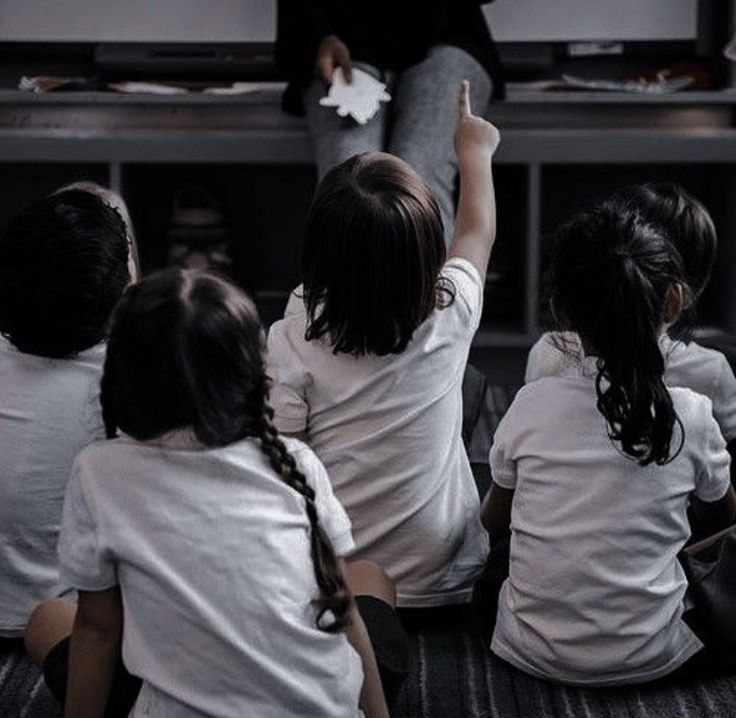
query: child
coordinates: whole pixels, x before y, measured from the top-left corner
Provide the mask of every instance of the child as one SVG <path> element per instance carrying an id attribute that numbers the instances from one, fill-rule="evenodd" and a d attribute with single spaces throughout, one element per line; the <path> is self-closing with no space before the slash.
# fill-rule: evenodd
<path id="1" fill-rule="evenodd" d="M 685 388 L 665 388 L 659 337 L 678 320 L 689 294 L 680 257 L 658 224 L 651 223 L 640 213 L 631 213 L 626 203 L 614 200 L 576 217 L 562 228 L 551 268 L 551 302 L 561 329 L 577 332 L 584 355 L 556 374 L 527 384 L 518 394 L 496 432 L 490 458 L 493 484 L 482 511 L 494 545 L 511 529 L 510 572 L 500 594 L 491 650 L 517 667 L 539 677 L 580 685 L 611 685 L 655 680 L 681 667 L 704 646 L 682 618 L 687 581 L 677 558 L 689 535 L 687 508 L 689 494 L 722 506 L 732 522 L 736 513 L 736 497 L 729 481 L 729 456 L 708 399 Z"/>
<path id="2" fill-rule="evenodd" d="M 59 580 L 56 547 L 65 487 L 75 453 L 104 434 L 98 400 L 109 315 L 131 279 L 128 264 L 130 253 L 124 221 L 115 209 L 88 190 L 70 189 L 43 199 L 18 212 L 0 239 L 0 458 L 0 637 L 22 637 L 30 612 L 41 599 L 65 592 Z"/>
<path id="3" fill-rule="evenodd" d="M 327 468 L 335 493 L 351 517 L 356 546 L 353 556 L 377 561 L 396 583 L 399 607 L 426 607 L 467 601 L 488 547 L 479 524 L 479 499 L 461 439 L 461 383 L 471 341 L 480 320 L 484 277 L 496 230 L 491 160 L 499 138 L 494 126 L 470 114 L 467 82 L 462 88 L 456 145 L 461 177 L 460 202 L 454 240 L 446 263 L 441 219 L 435 201 L 419 177 L 404 162 L 385 154 L 358 155 L 333 170 L 322 180 L 312 205 L 302 255 L 304 285 L 282 319 L 272 326 L 269 337 L 269 371 L 274 380 L 275 423 L 281 431 L 303 436 Z"/>
<path id="4" fill-rule="evenodd" d="M 308 448 L 294 440 L 282 441 L 272 423 L 264 364 L 262 332 L 253 303 L 225 281 L 203 273 L 169 270 L 128 289 L 113 320 L 100 397 L 108 436 L 118 438 L 87 447 L 76 459 L 66 497 L 59 549 L 62 577 L 79 591 L 79 603 L 70 644 L 65 716 L 104 714 L 121 639 L 126 667 L 143 681 L 132 715 L 290 716 L 359 716 L 388 716 L 373 653 L 345 582 L 341 557 L 353 547 L 349 521 L 332 494 L 324 468 Z M 54 662 L 65 661 L 65 640 L 46 657 L 46 675 L 64 674 Z"/>
<path id="5" fill-rule="evenodd" d="M 614 196 L 628 211 L 636 213 L 660 227 L 680 254 L 684 267 L 685 279 L 692 291 L 694 301 L 700 296 L 709 281 L 717 249 L 716 231 L 709 213 L 701 203 L 675 184 L 652 184 L 628 188 Z M 680 340 L 675 331 L 661 335 L 660 344 L 665 360 L 665 385 L 687 387 L 711 399 L 714 415 L 733 455 L 736 450 L 736 378 L 724 355 L 686 339 Z M 575 362 L 581 351 L 579 340 L 572 333 L 551 333 L 543 336 L 530 351 L 526 371 L 526 382 L 559 373 L 569 361 Z"/>

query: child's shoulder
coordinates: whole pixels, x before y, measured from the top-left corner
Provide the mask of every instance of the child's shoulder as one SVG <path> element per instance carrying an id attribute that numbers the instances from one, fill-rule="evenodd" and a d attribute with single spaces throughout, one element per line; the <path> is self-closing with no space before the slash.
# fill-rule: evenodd
<path id="1" fill-rule="evenodd" d="M 579 337 L 575 332 L 545 332 L 532 347 L 528 355 L 525 376 L 525 382 L 529 383 L 544 377 L 554 376 L 562 373 L 566 367 L 580 360 L 583 352 Z"/>
<path id="2" fill-rule="evenodd" d="M 719 391 L 725 385 L 736 385 L 736 381 L 727 359 L 723 353 L 713 349 L 705 347 L 693 341 L 689 342 L 677 341 L 665 337 L 662 342 L 662 348 L 666 363 L 666 383 L 671 386 L 682 386 L 690 388 L 696 392 L 713 398 L 713 393 Z"/>
<path id="3" fill-rule="evenodd" d="M 662 352 L 669 363 L 690 361 L 705 362 L 711 365 L 722 365 L 727 362 L 725 355 L 720 351 L 705 346 L 695 341 L 683 341 L 664 336 L 661 341 Z"/>
<path id="4" fill-rule="evenodd" d="M 712 401 L 708 396 L 689 387 L 676 386 L 678 387 L 667 387 L 672 399 L 673 405 L 680 421 L 687 427 L 687 423 L 697 424 L 701 424 L 707 419 L 712 419 Z"/>
<path id="5" fill-rule="evenodd" d="M 273 322 L 268 331 L 268 344 L 287 342 L 292 345 L 302 343 L 307 344 L 304 336 L 307 322 L 307 314 L 301 284 L 290 293 L 283 317 Z"/>
<path id="6" fill-rule="evenodd" d="M 558 411 L 560 404 L 560 400 L 568 391 L 567 381 L 565 377 L 558 375 L 543 376 L 521 386 L 515 394 L 507 413 L 524 412 L 532 416 L 540 416 L 547 413 L 551 410 Z"/>

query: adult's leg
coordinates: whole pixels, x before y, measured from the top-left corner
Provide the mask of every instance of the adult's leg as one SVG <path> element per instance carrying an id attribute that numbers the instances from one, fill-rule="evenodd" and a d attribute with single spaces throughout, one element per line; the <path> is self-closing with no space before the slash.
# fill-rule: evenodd
<path id="1" fill-rule="evenodd" d="M 303 95 L 309 132 L 315 151 L 319 179 L 323 178 L 328 171 L 356 154 L 383 150 L 385 141 L 386 107 L 382 104 L 377 114 L 363 126 L 351 119 L 338 116 L 334 107 L 324 107 L 319 104 L 319 100 L 326 95 L 327 87 L 322 80 L 316 79 Z M 381 72 L 373 67 L 363 64 L 355 64 L 361 69 L 379 78 Z"/>
<path id="2" fill-rule="evenodd" d="M 346 575 L 349 587 L 355 597 L 356 605 L 364 623 L 374 651 L 387 703 L 390 707 L 395 702 L 401 687 L 409 672 L 409 645 L 408 638 L 395 613 L 396 595 L 394 586 L 387 574 L 375 563 L 362 560 L 346 564 Z"/>
<path id="3" fill-rule="evenodd" d="M 454 150 L 454 135 L 457 127 L 458 111 L 457 99 L 462 80 L 470 81 L 471 102 L 474 112 L 482 114 L 490 101 L 492 84 L 487 72 L 472 56 L 460 48 L 442 45 L 431 49 L 426 59 L 401 73 L 394 91 L 392 124 L 389 130 L 388 151 L 399 156 L 411 165 L 426 182 L 438 203 L 444 224 L 446 245 L 451 242 L 454 226 L 454 192 L 457 173 L 457 163 Z"/>

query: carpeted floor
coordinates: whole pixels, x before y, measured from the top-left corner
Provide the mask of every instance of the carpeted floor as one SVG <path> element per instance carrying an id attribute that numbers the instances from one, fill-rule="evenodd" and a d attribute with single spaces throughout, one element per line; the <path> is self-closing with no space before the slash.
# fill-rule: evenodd
<path id="1" fill-rule="evenodd" d="M 5 642 L 0 645 L 0 718 L 56 718 L 62 714 L 56 702 L 46 689 L 41 676 L 35 665 L 25 653 L 20 642 Z"/>
<path id="2" fill-rule="evenodd" d="M 688 683 L 607 689 L 577 689 L 544 682 L 526 675 L 493 656 L 480 636 L 468 611 L 456 611 L 454 615 L 420 621 L 414 626 L 407 620 L 413 651 L 414 671 L 404 687 L 392 714 L 393 718 L 731 718 L 736 715 L 736 676 L 710 678 Z"/>

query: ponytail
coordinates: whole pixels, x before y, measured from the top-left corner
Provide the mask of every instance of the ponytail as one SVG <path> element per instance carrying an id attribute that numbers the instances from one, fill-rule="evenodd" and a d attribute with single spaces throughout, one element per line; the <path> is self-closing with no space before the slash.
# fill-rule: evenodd
<path id="1" fill-rule="evenodd" d="M 561 229 L 551 272 L 553 301 L 567 328 L 577 331 L 587 351 L 598 357 L 596 384 L 597 408 L 606 421 L 609 437 L 621 446 L 622 452 L 643 466 L 653 463 L 663 465 L 674 459 L 682 448 L 684 432 L 663 379 L 665 366 L 659 343 L 669 292 L 677 285 L 685 286 L 681 259 L 661 231 L 645 221 L 635 212 L 625 211 L 613 201 L 575 218 Z M 679 445 L 673 451 L 672 440 L 678 426 Z"/>
<path id="2" fill-rule="evenodd" d="M 316 505 L 314 491 L 307 482 L 305 477 L 298 469 L 294 458 L 289 452 L 272 422 L 273 410 L 264 402 L 263 415 L 259 435 L 261 450 L 267 458 L 270 465 L 285 483 L 303 496 L 311 529 L 311 552 L 315 576 L 321 595 L 315 602 L 318 609 L 317 627 L 326 632 L 333 633 L 343 630 L 348 622 L 348 613 L 352 602 L 352 598 L 337 563 L 337 559 L 330 541 L 320 523 Z M 326 615 L 331 612 L 331 620 Z"/>

